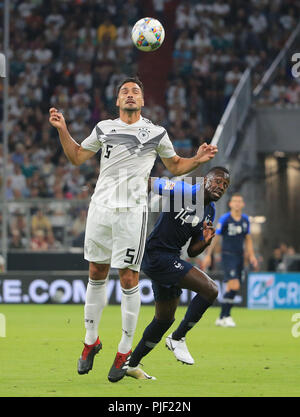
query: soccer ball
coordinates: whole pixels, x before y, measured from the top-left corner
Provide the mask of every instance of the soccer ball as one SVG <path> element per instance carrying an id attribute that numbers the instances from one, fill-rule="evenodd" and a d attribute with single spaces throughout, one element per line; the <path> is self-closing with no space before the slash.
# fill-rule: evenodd
<path id="1" fill-rule="evenodd" d="M 139 50 L 147 52 L 157 50 L 162 44 L 164 40 L 165 36 L 165 32 L 163 27 L 161 23 L 157 20 L 153 18 L 145 17 L 136 22 L 132 30 L 132 39 L 134 44 Z"/>

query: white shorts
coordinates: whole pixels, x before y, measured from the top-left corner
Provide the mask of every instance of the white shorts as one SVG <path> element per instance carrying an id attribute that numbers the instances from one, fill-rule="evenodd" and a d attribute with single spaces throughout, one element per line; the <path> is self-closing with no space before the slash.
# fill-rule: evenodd
<path id="1" fill-rule="evenodd" d="M 89 208 L 87 217 L 84 248 L 84 258 L 88 261 L 97 263 L 110 264 L 111 267 L 120 269 L 129 268 L 135 271 L 139 271 L 144 251 L 147 229 L 148 208 L 144 206 L 122 209 L 113 209 L 102 207 L 91 202 Z"/>

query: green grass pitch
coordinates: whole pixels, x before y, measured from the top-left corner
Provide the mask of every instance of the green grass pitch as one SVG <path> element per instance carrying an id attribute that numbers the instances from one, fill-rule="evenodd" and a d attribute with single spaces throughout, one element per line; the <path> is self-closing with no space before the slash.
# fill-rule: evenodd
<path id="1" fill-rule="evenodd" d="M 6 322 L 6 337 L 0 337 L 1 370 L 0 375 L 0 397 L 159 397 L 267 397 L 298 397 L 300 393 L 300 379 L 299 364 L 300 338 L 294 337 L 291 332 L 293 324 L 291 320 L 295 310 L 250 310 L 243 308 L 235 308 L 232 313 L 237 323 L 237 328 L 219 328 L 213 324 L 220 310 L 215 307 L 210 308 L 200 322 L 188 335 L 187 342 L 195 363 L 192 367 L 176 361 L 172 353 L 165 348 L 164 340 L 142 361 L 146 372 L 157 377 L 156 381 L 150 380 L 140 381 L 127 377 L 117 383 L 112 384 L 106 378 L 114 358 L 119 340 L 121 327 L 120 306 L 107 306 L 103 313 L 100 326 L 100 337 L 103 343 L 103 349 L 95 358 L 93 370 L 87 375 L 77 375 L 77 361 L 83 347 L 84 331 L 82 305 L 0 305 L 0 312 L 4 315 Z M 145 326 L 153 318 L 154 306 L 142 306 L 134 342 L 137 343 Z M 179 306 L 173 330 L 185 313 L 184 307 Z"/>

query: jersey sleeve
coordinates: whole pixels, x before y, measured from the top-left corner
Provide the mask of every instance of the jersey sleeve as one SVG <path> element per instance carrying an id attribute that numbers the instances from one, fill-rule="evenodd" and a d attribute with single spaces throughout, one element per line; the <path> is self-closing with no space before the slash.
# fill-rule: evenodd
<path id="1" fill-rule="evenodd" d="M 247 229 L 246 234 L 250 234 L 251 233 L 250 230 L 250 220 L 248 216 L 246 215 L 244 215 L 247 223 Z"/>
<path id="2" fill-rule="evenodd" d="M 94 129 L 93 129 L 91 133 L 87 138 L 82 141 L 81 145 L 84 149 L 89 150 L 93 152 L 97 153 L 102 146 L 103 143 L 101 139 L 101 135 L 100 133 L 101 131 L 97 124 Z"/>
<path id="3" fill-rule="evenodd" d="M 167 179 L 162 178 L 158 178 L 154 181 L 153 188 L 153 192 L 160 195 L 164 196 L 168 196 L 172 197 L 178 195 L 185 197 L 193 198 L 196 194 L 199 189 L 200 185 L 199 184 L 191 185 L 186 182 L 182 181 L 174 181 Z"/>
<path id="4" fill-rule="evenodd" d="M 169 137 L 167 132 L 165 132 L 165 134 L 160 141 L 157 147 L 157 151 L 160 157 L 163 158 L 170 158 L 176 155 L 173 145 Z"/>

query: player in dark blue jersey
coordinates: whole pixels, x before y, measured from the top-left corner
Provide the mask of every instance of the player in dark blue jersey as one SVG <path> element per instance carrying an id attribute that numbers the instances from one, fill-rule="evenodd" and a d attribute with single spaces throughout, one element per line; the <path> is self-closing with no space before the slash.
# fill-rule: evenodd
<path id="1" fill-rule="evenodd" d="M 235 327 L 236 325 L 231 315 L 231 309 L 233 305 L 233 301 L 240 288 L 240 284 L 244 267 L 244 250 L 254 270 L 258 264 L 254 252 L 252 240 L 250 232 L 250 222 L 248 216 L 242 212 L 245 205 L 242 195 L 236 193 L 232 195 L 229 204 L 230 211 L 221 216 L 218 222 L 216 233 L 216 237 L 213 243 L 208 250 L 203 263 L 205 269 L 211 265 L 211 256 L 215 248 L 222 238 L 222 263 L 224 274 L 224 282 L 226 282 L 226 290 L 224 295 L 219 318 L 215 321 L 217 326 L 228 327 Z"/>
<path id="2" fill-rule="evenodd" d="M 166 345 L 174 354 L 177 359 L 184 363 L 193 364 L 194 360 L 190 354 L 186 345 L 185 336 L 201 318 L 204 313 L 217 297 L 218 292 L 217 285 L 207 274 L 180 258 L 182 247 L 190 240 L 187 252 L 190 257 L 194 257 L 200 254 L 211 242 L 215 234 L 213 223 L 215 215 L 214 201 L 218 201 L 228 188 L 230 180 L 228 170 L 222 167 L 215 167 L 208 172 L 204 179 L 203 191 L 204 203 L 204 214 L 200 219 L 197 215 L 197 193 L 201 190 L 199 184 L 192 186 L 184 182 L 175 182 L 159 179 L 154 182 L 154 191 L 162 195 L 169 190 L 170 200 L 170 210 L 161 213 L 153 230 L 147 239 L 142 266 L 143 272 L 151 278 L 155 301 L 155 315 L 152 321 L 146 328 L 141 339 L 130 358 L 127 375 L 140 379 L 153 379 L 139 368 L 140 360 L 152 350 L 175 321 L 175 314 L 183 288 L 191 290 L 197 293 L 190 303 L 184 318 L 176 330 L 166 338 Z M 183 201 L 175 207 L 174 198 L 179 195 L 184 197 L 189 196 L 191 204 Z"/>

